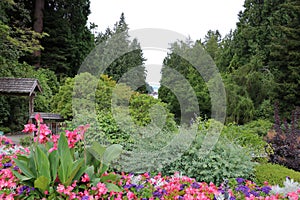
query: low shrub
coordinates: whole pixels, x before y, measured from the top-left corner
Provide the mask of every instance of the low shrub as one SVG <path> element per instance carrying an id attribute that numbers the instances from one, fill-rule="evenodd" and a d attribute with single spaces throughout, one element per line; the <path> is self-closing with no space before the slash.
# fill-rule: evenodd
<path id="1" fill-rule="evenodd" d="M 294 180 L 298 182 L 300 182 L 300 172 L 297 172 L 293 170 L 277 164 L 273 164 L 267 163 L 269 164 L 260 164 L 255 166 L 255 170 L 254 172 L 255 178 L 254 178 L 256 183 L 258 184 L 262 184 L 267 180 L 270 185 L 277 185 L 283 186 L 283 181 L 287 178 L 285 177 L 289 177 Z"/>
<path id="2" fill-rule="evenodd" d="M 213 182 L 218 184 L 222 183 L 224 179 L 228 179 L 237 177 L 246 178 L 246 179 L 251 177 L 255 163 L 251 161 L 251 157 L 246 149 L 230 141 L 223 137 L 219 138 L 219 140 L 212 150 L 206 155 L 201 155 L 201 147 L 204 141 L 204 137 L 207 133 L 207 129 L 204 127 L 202 127 L 197 136 L 194 142 L 191 146 L 189 150 L 181 156 L 181 158 L 164 167 L 162 172 L 166 174 L 171 174 L 177 171 L 181 172 L 185 175 L 196 178 L 197 181 Z"/>
<path id="3" fill-rule="evenodd" d="M 259 124 L 262 123 L 258 121 L 254 121 L 244 125 L 230 124 L 229 124 L 223 128 L 222 135 L 231 141 L 249 150 L 249 154 L 250 152 L 253 157 L 260 157 L 265 155 L 265 147 L 267 143 L 263 140 L 263 135 L 267 134 L 267 132 L 269 129 L 270 125 L 268 124 L 264 127 L 255 126 Z"/>
<path id="4" fill-rule="evenodd" d="M 20 145 L 24 147 L 29 147 L 32 143 L 33 145 L 33 136 L 30 135 L 20 138 Z"/>
<path id="5" fill-rule="evenodd" d="M 300 140 L 300 128 L 299 124 L 300 118 L 300 109 L 299 107 L 294 110 L 291 115 L 291 119 L 290 123 L 286 120 L 280 118 L 278 105 L 275 105 L 275 109 L 274 116 L 275 120 L 274 127 L 274 131 L 270 131 L 267 136 L 266 139 L 271 148 L 269 157 L 271 163 L 279 164 L 295 170 L 300 172 L 300 156 L 299 158 L 300 150 L 299 142 Z"/>

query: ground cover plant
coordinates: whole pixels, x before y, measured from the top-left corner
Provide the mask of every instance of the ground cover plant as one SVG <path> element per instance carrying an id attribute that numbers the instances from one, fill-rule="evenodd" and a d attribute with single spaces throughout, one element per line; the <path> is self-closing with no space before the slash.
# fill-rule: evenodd
<path id="1" fill-rule="evenodd" d="M 119 172 L 114 172 L 109 170 L 110 163 L 118 157 L 122 150 L 122 147 L 117 145 L 103 146 L 98 143 L 94 143 L 90 146 L 86 147 L 84 143 L 84 133 L 89 126 L 82 126 L 72 131 L 67 130 L 59 136 L 52 134 L 48 127 L 43 124 L 42 120 L 37 116 L 38 125 L 30 124 L 25 125 L 25 132 L 35 133 L 34 143 L 28 148 L 13 144 L 6 136 L 1 137 L 0 160 L 0 199 L 7 199 L 114 199 L 229 199 L 298 199 L 300 194 L 299 183 L 289 179 L 285 181 L 284 186 L 272 186 L 265 182 L 263 185 L 258 185 L 252 181 L 240 178 L 225 180 L 218 185 L 211 182 L 199 182 L 194 178 L 182 175 L 178 171 L 168 177 L 160 173 L 152 174 L 149 172 L 139 174 Z"/>

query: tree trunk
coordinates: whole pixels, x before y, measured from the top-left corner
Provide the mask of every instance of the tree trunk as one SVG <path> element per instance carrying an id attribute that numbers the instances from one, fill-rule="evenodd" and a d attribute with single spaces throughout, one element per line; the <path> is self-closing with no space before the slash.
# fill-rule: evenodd
<path id="1" fill-rule="evenodd" d="M 44 13 L 45 0 L 35 0 L 34 18 L 34 21 L 33 28 L 35 32 L 42 33 L 43 29 L 43 11 Z M 40 66 L 41 50 L 36 50 L 38 51 L 34 51 L 33 56 L 34 56 L 35 64 L 34 64 L 36 68 L 39 68 Z"/>

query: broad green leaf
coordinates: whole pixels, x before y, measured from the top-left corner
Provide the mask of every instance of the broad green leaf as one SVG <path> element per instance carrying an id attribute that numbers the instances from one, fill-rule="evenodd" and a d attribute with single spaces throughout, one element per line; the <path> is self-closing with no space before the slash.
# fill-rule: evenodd
<path id="1" fill-rule="evenodd" d="M 104 152 L 106 151 L 106 148 L 99 143 L 95 141 L 89 149 L 88 147 L 88 150 L 97 160 L 102 162 Z"/>
<path id="2" fill-rule="evenodd" d="M 13 170 L 12 172 L 18 179 L 22 181 L 26 181 L 32 179 L 31 177 L 30 179 L 30 177 L 19 174 L 19 173 L 20 172 L 16 171 Z"/>
<path id="3" fill-rule="evenodd" d="M 106 186 L 108 190 L 108 192 L 114 191 L 115 192 L 121 192 L 122 191 L 121 188 L 116 185 L 112 183 L 106 183 L 108 182 L 104 183 Z"/>
<path id="4" fill-rule="evenodd" d="M 119 177 L 121 176 L 119 176 L 115 174 L 109 174 L 109 175 L 101 177 L 100 181 L 101 179 L 101 182 L 107 182 L 108 180 L 111 181 L 116 181 L 121 178 Z"/>
<path id="5" fill-rule="evenodd" d="M 34 174 L 32 172 L 27 166 L 25 161 L 22 161 L 17 159 L 13 159 L 17 166 L 19 167 L 23 174 L 30 178 L 35 178 Z"/>
<path id="6" fill-rule="evenodd" d="M 67 181 L 68 177 L 70 174 L 72 169 L 72 165 L 73 161 L 70 150 L 69 148 L 67 139 L 64 133 L 63 132 L 60 136 L 58 143 L 58 153 L 60 161 L 59 173 L 58 174 L 60 179 L 62 183 L 65 183 Z"/>
<path id="7" fill-rule="evenodd" d="M 29 168 L 32 172 L 35 178 L 36 177 L 38 176 L 37 173 L 37 169 L 36 171 L 37 168 L 34 157 L 33 153 L 32 152 L 29 156 L 28 165 Z"/>
<path id="8" fill-rule="evenodd" d="M 34 182 L 34 187 L 37 188 L 41 189 L 43 192 L 48 189 L 50 181 L 50 179 L 48 179 L 48 178 L 44 176 L 41 176 L 37 178 Z"/>
<path id="9" fill-rule="evenodd" d="M 94 166 L 89 166 L 87 169 L 86 167 L 85 174 L 86 172 L 91 180 L 94 178 L 94 173 L 95 175 L 94 170 L 95 170 Z"/>
<path id="10" fill-rule="evenodd" d="M 108 165 L 114 160 L 115 160 L 121 155 L 122 151 L 122 146 L 118 144 L 113 144 L 106 148 L 106 149 L 103 155 L 103 163 L 107 165 Z"/>
<path id="11" fill-rule="evenodd" d="M 42 150 L 38 145 L 36 149 L 37 157 L 37 163 L 38 173 L 38 177 L 42 177 L 43 176 L 47 178 L 49 180 L 51 180 L 50 169 L 50 164 L 47 156 L 43 150 Z"/>
<path id="12" fill-rule="evenodd" d="M 73 165 L 72 168 L 72 170 L 70 174 L 67 178 L 68 178 L 66 182 L 64 183 L 63 184 L 67 186 L 71 184 L 73 179 L 84 163 L 84 159 L 81 159 L 76 161 L 71 165 Z M 82 174 L 84 171 L 85 170 L 82 170 Z M 83 174 L 79 175 L 80 176 Z"/>
<path id="13" fill-rule="evenodd" d="M 52 151 L 49 155 L 50 166 L 52 181 L 56 181 L 55 180 L 57 176 L 57 172 L 59 161 L 59 159 L 57 151 Z"/>

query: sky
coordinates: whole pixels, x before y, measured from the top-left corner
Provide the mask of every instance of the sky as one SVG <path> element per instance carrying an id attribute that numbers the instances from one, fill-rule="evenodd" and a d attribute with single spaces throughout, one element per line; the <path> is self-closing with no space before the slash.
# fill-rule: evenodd
<path id="1" fill-rule="evenodd" d="M 91 13 L 89 17 L 89 22 L 92 22 L 98 25 L 97 32 L 104 32 L 107 27 L 112 28 L 114 24 L 118 21 L 122 12 L 124 13 L 126 22 L 129 26 L 130 31 L 142 29 L 146 28 L 165 29 L 173 31 L 186 37 L 190 37 L 193 41 L 204 38 L 208 30 L 219 30 L 222 36 L 223 37 L 236 27 L 236 23 L 238 20 L 238 14 L 243 8 L 244 0 L 186 0 L 184 1 L 174 0 L 108 0 L 104 1 L 100 0 L 90 0 L 91 4 L 90 5 Z M 159 82 L 161 64 L 163 59 L 166 55 L 166 51 L 160 50 L 143 50 L 144 56 L 147 60 L 145 64 L 148 72 L 147 81 L 156 83 Z"/>

